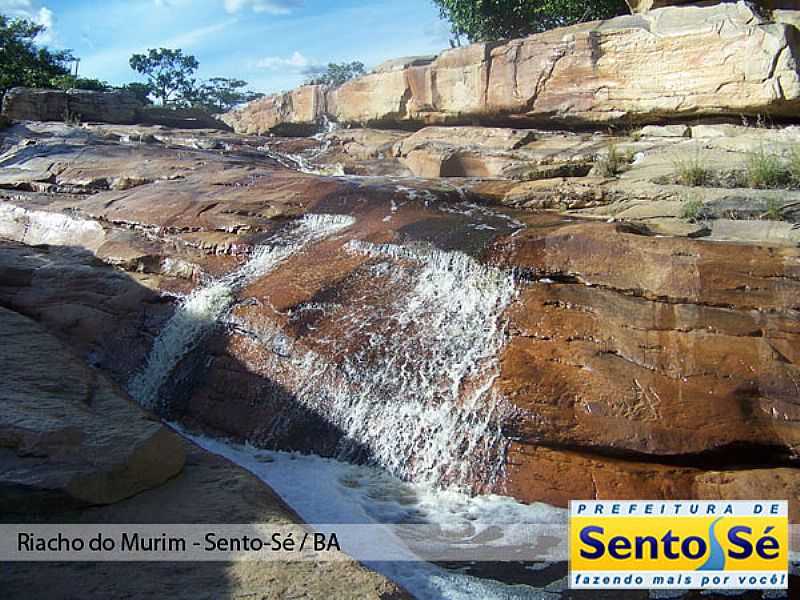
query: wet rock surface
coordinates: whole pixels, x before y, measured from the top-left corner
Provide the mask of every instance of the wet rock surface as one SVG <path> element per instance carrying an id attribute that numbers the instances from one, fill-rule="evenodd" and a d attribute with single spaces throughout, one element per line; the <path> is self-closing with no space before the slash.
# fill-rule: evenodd
<path id="1" fill-rule="evenodd" d="M 171 381 L 157 389 L 165 412 L 199 428 L 269 446 L 370 461 L 384 455 L 412 472 L 430 461 L 449 464 L 440 481 L 561 505 L 574 498 L 788 497 L 797 516 L 798 383 L 800 379 L 800 253 L 795 242 L 728 230 L 729 241 L 713 233 L 724 217 L 696 223 L 680 216 L 682 186 L 654 181 L 669 174 L 672 155 L 700 146 L 714 160 L 745 159 L 755 138 L 793 144 L 793 131 L 692 125 L 689 132 L 645 130 L 641 136 L 505 131 L 482 138 L 479 131 L 459 147 L 457 130 L 410 132 L 337 131 L 320 140 L 261 139 L 226 133 L 104 126 L 76 128 L 31 124 L 3 133 L 0 272 L 0 303 L 36 320 L 124 386 L 144 370 L 155 341 L 190 298 L 217 299 L 223 307 L 194 315 L 204 323 L 199 343 L 177 348 Z M 407 158 L 415 150 L 470 152 L 478 162 L 512 154 L 532 171 L 575 161 L 595 169 L 613 144 L 632 157 L 623 173 L 534 178 L 413 177 Z M 704 204 L 741 216 L 765 195 L 783 198 L 787 231 L 794 231 L 794 191 L 691 188 L 710 195 Z M 429 385 L 434 413 L 392 429 L 392 411 L 422 388 Z M 307 215 L 346 215 L 346 224 L 297 245 L 298 229 Z M 339 161 L 352 172 L 367 163 L 368 176 L 322 176 L 295 168 Z M 352 409 L 362 390 L 376 391 L 380 400 L 368 413 Z M 441 439 L 450 441 L 417 456 L 409 439 Z M 437 355 L 448 340 L 463 340 L 464 331 L 484 333 Z M 457 437 L 431 424 L 442 421 L 454 431 L 479 433 Z M 455 358 L 466 361 L 463 377 L 450 369 Z M 492 406 L 489 417 L 469 406 Z"/>

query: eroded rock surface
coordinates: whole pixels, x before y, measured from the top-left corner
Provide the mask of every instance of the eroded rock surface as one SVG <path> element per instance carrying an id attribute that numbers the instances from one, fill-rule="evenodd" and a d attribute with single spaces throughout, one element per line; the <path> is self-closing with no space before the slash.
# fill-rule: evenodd
<path id="1" fill-rule="evenodd" d="M 63 511 L 70 507 L 113 503 L 159 485 L 179 473 L 184 463 L 184 449 L 178 437 L 147 416 L 101 373 L 87 366 L 67 348 L 33 321 L 4 308 L 0 308 L 0 367 L 3 373 L 0 389 L 0 507 L 2 513 L 34 513 L 44 511 Z"/>
<path id="2" fill-rule="evenodd" d="M 698 124 L 688 129 L 644 130 L 636 137 L 500 129 L 484 137 L 479 130 L 339 131 L 322 140 L 261 140 L 229 134 L 148 129 L 36 127 L 10 130 L 4 139 L 3 234 L 14 239 L 0 254 L 3 271 L 0 302 L 41 322 L 125 385 L 144 371 L 153 342 L 183 306 L 174 296 L 203 291 L 227 276 L 231 284 L 221 312 L 205 311 L 202 344 L 175 347 L 174 371 L 156 391 L 164 411 L 197 427 L 268 446 L 375 460 L 379 442 L 393 443 L 410 470 L 431 457 L 418 456 L 397 432 L 413 421 L 391 408 L 406 397 L 390 386 L 400 377 L 421 377 L 434 388 L 451 376 L 430 357 L 464 331 L 491 331 L 502 322 L 497 354 L 477 361 L 460 393 L 480 387 L 502 417 L 494 446 L 506 450 L 504 470 L 480 462 L 465 467 L 472 488 L 561 504 L 572 498 L 788 497 L 797 515 L 799 257 L 796 243 L 745 243 L 731 229 L 733 243 L 694 238 L 705 226 L 677 216 L 687 187 L 664 182 L 674 152 L 699 148 L 721 164 L 745 160 L 754 140 L 770 140 L 779 153 L 793 144 L 794 131 Z M 437 152 L 443 147 L 489 165 L 495 156 L 512 157 L 532 172 L 575 161 L 592 169 L 592 175 L 513 179 L 384 177 L 373 174 L 387 161 L 386 171 L 411 168 L 404 162 L 413 151 Z M 789 232 L 795 191 L 696 188 L 717 210 L 758 212 L 751 199 L 778 196 L 785 200 Z M 346 171 L 364 163 L 370 177 L 324 176 L 297 172 L 298 156 L 341 159 Z M 345 217 L 336 230 L 295 244 L 305 214 Z M 354 412 L 341 398 L 354 398 L 362 388 L 384 393 L 367 412 Z M 597 171 L 613 145 L 626 158 L 623 172 L 610 177 Z M 464 408 L 456 402 L 422 422 L 424 436 L 441 435 L 436 425 Z M 654 236 L 656 220 L 667 216 L 687 228 L 673 237 Z M 130 186 L 86 185 L 85 181 L 113 181 L 122 176 L 148 178 Z M 266 263 L 247 266 L 259 247 L 279 249 Z M 497 294 L 500 320 L 480 320 L 496 309 L 480 305 L 489 294 Z M 478 422 L 468 411 L 453 432 L 466 433 Z M 544 207 L 574 210 L 569 217 L 530 210 Z M 443 475 L 445 484 L 458 477 L 456 460 Z M 497 369 L 497 378 L 475 379 L 484 369 Z M 454 435 L 451 449 L 476 441 Z M 587 215 L 618 220 L 613 224 L 578 218 Z M 448 273 L 449 260 L 462 276 L 456 282 Z M 132 349 L 114 363 L 121 343 Z M 361 430 L 346 417 L 358 413 Z M 101 341 L 116 334 L 120 344 Z"/>
<path id="3" fill-rule="evenodd" d="M 342 124 L 370 125 L 481 124 L 518 122 L 518 126 L 556 123 L 576 125 L 622 122 L 657 122 L 662 119 L 717 115 L 739 116 L 768 113 L 776 117 L 794 115 L 800 102 L 800 80 L 795 57 L 799 39 L 795 26 L 773 21 L 744 1 L 707 6 L 667 7 L 641 14 L 559 29 L 504 43 L 480 44 L 445 51 L 433 60 L 404 60 L 333 89 L 312 85 L 260 100 L 224 116 L 227 123 L 240 133 L 305 132 L 329 118 Z"/>
<path id="4" fill-rule="evenodd" d="M 234 563 L 180 563 L 152 562 L 144 569 L 137 563 L 98 563 L 88 566 L 81 563 L 17 563 L 6 565 L 3 578 L 4 592 L 10 596 L 59 600 L 65 597 L 144 598 L 158 597 L 168 590 L 171 597 L 183 600 L 193 600 L 199 597 L 255 597 L 274 600 L 295 596 L 318 599 L 331 597 L 373 600 L 400 600 L 409 598 L 408 594 L 394 584 L 354 562 L 344 560 L 324 563 L 239 561 Z M 180 475 L 158 488 L 111 506 L 91 508 L 77 513 L 65 513 L 49 521 L 55 523 L 128 524 L 173 523 L 199 524 L 210 523 L 261 523 L 284 527 L 297 523 L 299 519 L 286 505 L 257 479 L 242 469 L 187 442 L 179 442 L 179 449 L 187 455 L 186 467 Z M 36 521 L 49 522 L 45 516 L 39 515 Z M 3 511 L 3 520 L 15 517 Z M 295 537 L 301 537 L 303 531 L 299 525 Z"/>

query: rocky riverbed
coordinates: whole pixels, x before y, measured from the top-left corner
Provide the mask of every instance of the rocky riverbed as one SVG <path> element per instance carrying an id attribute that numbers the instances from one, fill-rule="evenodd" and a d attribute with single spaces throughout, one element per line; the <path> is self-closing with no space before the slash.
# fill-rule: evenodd
<path id="1" fill-rule="evenodd" d="M 0 131 L 0 324 L 4 381 L 0 383 L 0 500 L 4 520 L 99 522 L 297 522 L 301 518 L 242 468 L 204 452 L 161 423 L 166 419 L 193 436 L 293 495 L 281 471 L 253 458 L 286 451 L 315 456 L 307 473 L 341 473 L 347 463 L 378 469 L 396 492 L 404 481 L 427 488 L 561 507 L 574 499 L 789 499 L 792 520 L 800 516 L 800 187 L 800 128 L 791 122 L 799 101 L 793 10 L 768 15 L 741 2 L 658 10 L 504 43 L 449 50 L 438 57 L 397 60 L 335 90 L 311 86 L 258 101 L 224 117 L 234 130 L 183 115 L 165 125 L 144 124 L 136 106 L 123 115 L 108 96 L 79 96 L 96 120 L 78 125 L 49 121 L 70 95 L 17 89 L 3 110 L 14 123 Z M 216 570 L 157 568 L 144 579 L 127 566 L 48 566 L 44 576 L 21 564 L 9 570 L 11 585 L 48 597 L 48 581 L 69 574 L 70 594 L 136 595 L 163 585 L 180 597 L 206 593 L 393 598 L 407 597 L 401 587 L 351 562 L 256 569 L 239 564 Z M 562 563 L 523 578 L 496 568 L 480 575 L 535 585 L 545 598 L 564 596 Z M 654 78 L 638 56 L 645 48 L 670 58 Z M 689 65 L 697 71 L 679 98 L 664 92 Z M 346 495 L 337 479 L 326 493 Z"/>
<path id="2" fill-rule="evenodd" d="M 233 134 L 106 126 L 71 127 L 28 123 L 5 131 L 3 165 L 2 305 L 38 321 L 79 355 L 125 388 L 145 368 L 153 343 L 181 307 L 180 299 L 246 267 L 258 248 L 286 248 L 272 263 L 230 288 L 231 300 L 211 321 L 199 340 L 177 344 L 171 376 L 156 388 L 160 409 L 197 426 L 273 447 L 337 454 L 346 438 L 356 460 L 436 460 L 449 451 L 464 459 L 462 474 L 440 474 L 444 479 L 463 477 L 465 485 L 563 505 L 570 497 L 741 497 L 776 494 L 796 498 L 797 322 L 800 252 L 786 239 L 733 242 L 654 232 L 648 217 L 628 219 L 618 205 L 651 206 L 641 197 L 558 213 L 508 207 L 480 190 L 532 184 L 484 177 L 426 178 L 405 174 L 370 176 L 319 176 L 284 167 L 270 157 L 287 155 L 284 141 L 267 142 Z M 339 410 L 331 391 L 341 385 L 379 395 L 427 386 L 436 406 L 456 356 L 477 344 L 481 350 L 454 376 L 452 407 L 459 407 L 471 386 L 497 401 L 497 413 L 479 429 L 504 462 L 463 452 L 479 438 L 428 449 L 432 456 L 414 456 L 420 440 L 446 431 L 435 425 L 401 434 L 398 414 L 384 413 L 387 437 L 395 426 L 398 444 L 385 448 Z M 343 226 L 292 246 L 302 215 L 342 215 Z M 338 131 L 325 141 L 309 140 L 318 163 L 335 154 L 346 168 L 358 162 Z M 647 176 L 651 153 L 611 184 L 621 189 Z M 402 380 L 402 368 L 433 361 L 421 379 Z M 358 355 L 365 378 L 355 380 L 342 361 Z M 476 416 L 466 410 L 451 426 L 473 427 Z M 656 157 L 663 146 L 690 143 L 691 138 L 652 142 Z M 363 418 L 375 426 L 370 397 L 364 397 Z M 613 216 L 612 223 L 583 218 L 586 211 Z M 462 279 L 448 280 L 453 261 L 461 261 Z M 483 338 L 467 331 L 482 320 Z M 391 352 L 397 372 L 383 371 Z M 310 371 L 303 361 L 313 359 L 321 371 Z"/>

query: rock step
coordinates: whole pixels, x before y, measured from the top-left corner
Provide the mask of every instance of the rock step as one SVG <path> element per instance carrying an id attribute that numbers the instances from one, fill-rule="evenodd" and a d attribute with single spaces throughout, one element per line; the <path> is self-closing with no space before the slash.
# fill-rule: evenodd
<path id="1" fill-rule="evenodd" d="M 0 307 L 0 370 L 4 375 L 0 384 L 0 513 L 25 513 L 67 509 L 76 506 L 113 503 L 159 485 L 179 473 L 184 465 L 184 450 L 179 438 L 142 412 L 128 397 L 102 374 L 81 362 L 61 343 L 32 320 Z"/>
<path id="2" fill-rule="evenodd" d="M 717 115 L 738 116 L 764 114 L 794 118 L 800 105 L 800 80 L 796 58 L 800 37 L 795 26 L 766 16 L 752 4 L 740 2 L 705 6 L 666 7 L 640 14 L 562 28 L 503 43 L 481 43 L 445 51 L 433 60 L 402 60 L 336 88 L 307 85 L 286 93 L 270 96 L 224 115 L 223 120 L 237 132 L 306 134 L 328 119 L 343 125 L 416 127 L 428 124 L 489 124 L 594 126 L 599 123 L 655 123 L 663 120 Z"/>

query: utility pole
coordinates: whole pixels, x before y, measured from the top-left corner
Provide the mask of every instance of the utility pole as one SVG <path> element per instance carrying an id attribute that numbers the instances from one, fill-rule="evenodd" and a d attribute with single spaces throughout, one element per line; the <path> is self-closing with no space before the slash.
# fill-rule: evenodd
<path id="1" fill-rule="evenodd" d="M 81 61 L 81 59 L 79 58 L 75 58 L 75 72 L 74 76 L 76 80 L 78 78 L 79 70 L 79 65 Z"/>

